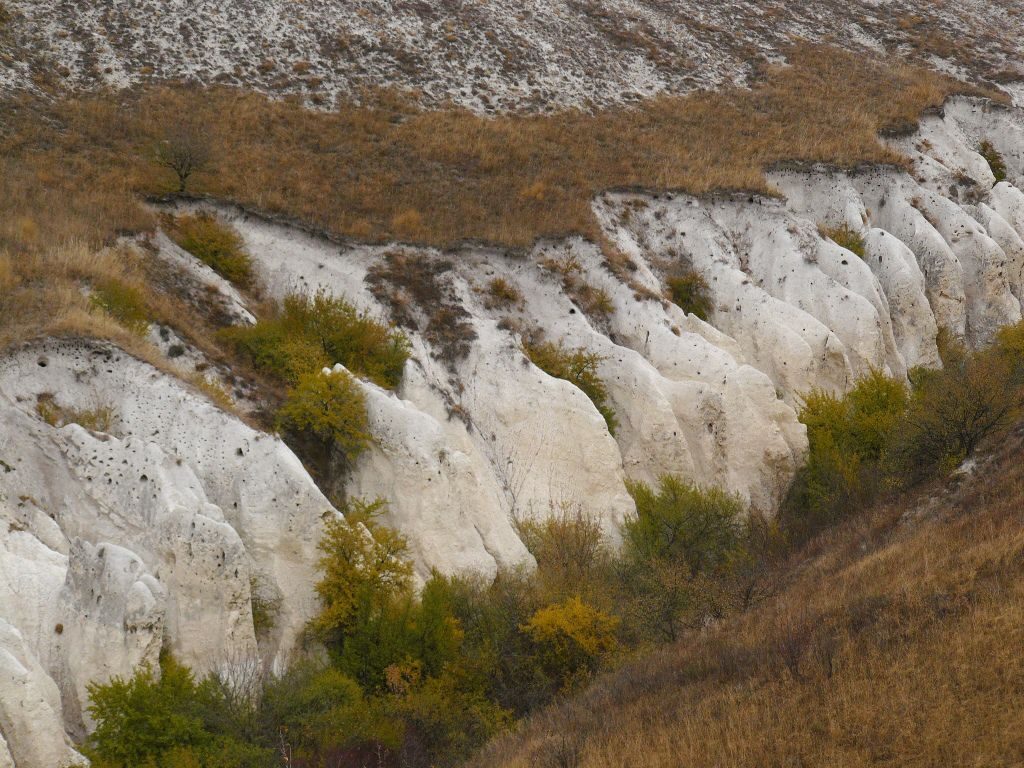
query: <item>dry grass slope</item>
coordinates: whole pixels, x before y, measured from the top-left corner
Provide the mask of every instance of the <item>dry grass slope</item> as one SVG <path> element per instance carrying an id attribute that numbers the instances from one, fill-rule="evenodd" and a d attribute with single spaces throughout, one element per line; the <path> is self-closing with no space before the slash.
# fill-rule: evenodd
<path id="1" fill-rule="evenodd" d="M 815 541 L 788 566 L 792 577 L 774 601 L 604 677 L 582 696 L 534 716 L 521 730 L 492 744 L 471 765 L 492 768 L 571 765 L 578 768 L 710 766 L 964 766 L 1019 765 L 1024 761 L 1024 476 L 1020 428 L 1012 442 L 977 475 L 930 503 L 927 494 L 879 509 Z"/>
<path id="2" fill-rule="evenodd" d="M 18 249 L 72 237 L 94 243 L 105 241 L 116 231 L 151 227 L 152 219 L 137 207 L 135 196 L 176 189 L 170 174 L 153 161 L 166 127 L 182 120 L 206 128 L 212 162 L 189 183 L 192 190 L 297 219 L 335 234 L 376 241 L 394 239 L 444 245 L 472 239 L 523 247 L 538 238 L 577 233 L 597 237 L 589 202 L 598 191 L 620 187 L 685 190 L 697 194 L 721 189 L 769 191 L 762 170 L 783 161 L 819 161 L 845 166 L 903 161 L 877 141 L 879 131 L 912 126 L 923 109 L 939 106 L 948 95 L 972 89 L 933 72 L 824 48 L 802 47 L 789 51 L 792 66 L 767 69 L 752 90 L 737 88 L 682 97 L 661 97 L 634 109 L 485 118 L 460 109 L 422 111 L 383 94 L 375 107 L 345 106 L 331 113 L 305 111 L 295 100 L 271 101 L 262 96 L 229 89 L 153 88 L 139 92 L 85 97 L 48 106 L 24 103 L 0 116 L 0 246 Z"/>

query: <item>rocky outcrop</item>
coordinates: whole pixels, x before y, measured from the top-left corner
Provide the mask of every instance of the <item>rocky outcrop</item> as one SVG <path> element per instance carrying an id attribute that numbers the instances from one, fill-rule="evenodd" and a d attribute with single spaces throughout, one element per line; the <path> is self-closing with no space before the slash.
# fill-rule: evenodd
<path id="1" fill-rule="evenodd" d="M 914 168 L 776 170 L 770 175 L 779 197 L 721 196 L 700 199 L 676 193 L 607 192 L 592 202 L 606 241 L 602 246 L 577 238 L 538 243 L 523 253 L 471 246 L 448 252 L 404 245 L 373 246 L 332 242 L 228 207 L 215 209 L 238 228 L 270 296 L 324 290 L 404 327 L 413 352 L 396 392 L 362 381 L 374 442 L 345 477 L 346 493 L 388 501 L 387 522 L 406 534 L 419 578 L 431 571 L 483 573 L 532 562 L 514 522 L 582 505 L 613 539 L 633 509 L 626 480 L 654 481 L 665 472 L 728 489 L 758 510 L 775 510 L 806 448 L 805 430 L 795 416 L 803 394 L 816 387 L 840 393 L 873 368 L 903 377 L 911 367 L 938 365 L 936 335 L 942 328 L 976 346 L 1021 316 L 1024 279 L 1024 145 L 1020 114 L 962 98 L 925 121 L 920 135 L 892 141 L 914 158 Z M 325 518 L 338 514 L 285 444 L 213 405 L 178 378 L 101 343 L 51 340 L 18 349 L 0 362 L 0 764 L 53 765 L 77 758 L 64 737 L 88 729 L 86 684 L 154 663 L 163 646 L 203 674 L 256 656 L 283 665 L 315 608 L 317 545 Z M 583 390 L 534 366 L 526 349 L 543 340 L 592 355 L 617 427 L 613 431 Z M 155 252 L 193 284 L 210 286 L 234 323 L 252 321 L 240 296 L 161 238 Z M 669 300 L 668 279 L 684 275 L 704 280 L 711 304 L 705 321 Z M 69 412 L 105 409 L 101 431 L 45 420 L 38 404 L 52 402 Z M 257 638 L 252 619 L 254 588 L 261 598 L 281 605 L 274 627 Z M 983 138 L 1004 154 L 1008 178 L 998 184 L 978 150 Z"/>

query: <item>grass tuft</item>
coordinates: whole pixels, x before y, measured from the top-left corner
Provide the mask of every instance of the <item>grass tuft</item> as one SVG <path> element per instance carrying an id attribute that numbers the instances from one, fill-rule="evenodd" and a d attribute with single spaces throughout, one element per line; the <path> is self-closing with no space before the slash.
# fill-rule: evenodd
<path id="1" fill-rule="evenodd" d="M 850 251 L 863 260 L 865 253 L 865 241 L 863 235 L 858 231 L 849 227 L 844 223 L 841 227 L 827 228 L 823 226 L 819 226 L 819 233 L 825 238 L 830 239 L 840 246 Z"/>

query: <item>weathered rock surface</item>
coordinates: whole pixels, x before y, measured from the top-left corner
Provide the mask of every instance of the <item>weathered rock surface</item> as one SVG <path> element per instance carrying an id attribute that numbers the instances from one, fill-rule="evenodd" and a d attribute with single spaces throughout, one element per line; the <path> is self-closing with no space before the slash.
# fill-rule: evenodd
<path id="1" fill-rule="evenodd" d="M 387 522 L 408 536 L 418 577 L 437 570 L 484 573 L 532 561 L 513 525 L 515 518 L 553 514 L 578 504 L 595 515 L 612 538 L 633 508 L 625 480 L 652 482 L 667 471 L 737 493 L 754 509 L 775 510 L 807 446 L 795 412 L 803 394 L 816 386 L 840 393 L 873 368 L 901 377 L 912 367 L 938 365 L 936 335 L 941 327 L 973 344 L 984 344 L 1002 325 L 1020 320 L 1024 282 L 1024 134 L 1020 113 L 961 98 L 925 121 L 920 135 L 893 141 L 914 158 L 914 169 L 875 168 L 846 172 L 823 168 L 772 173 L 779 199 L 608 192 L 592 202 L 610 249 L 577 238 L 539 243 L 524 254 L 471 246 L 456 251 L 334 243 L 227 207 L 214 209 L 238 228 L 271 296 L 326 290 L 372 314 L 401 321 L 413 346 L 402 384 L 392 393 L 362 381 L 375 442 L 352 467 L 345 491 L 389 502 Z M 78 340 L 48 341 L 17 350 L 0 361 L 0 762 L 49 766 L 77 758 L 64 736 L 87 730 L 85 685 L 153 663 L 163 646 L 203 673 L 258 655 L 280 667 L 315 608 L 315 561 L 324 518 L 337 513 L 286 445 L 218 409 L 176 378 L 107 346 Z M 550 376 L 531 362 L 524 347 L 541 339 L 593 353 L 618 425 L 613 435 L 594 403 L 572 383 Z M 41 395 L 73 409 L 111 408 L 105 432 L 48 424 L 36 410 Z M 667 278 L 693 272 L 707 283 L 711 307 L 705 322 L 667 300 Z M 242 299 L 162 240 L 159 251 L 193 281 L 214 288 L 235 322 L 251 321 Z M 282 598 L 275 628 L 257 639 L 252 619 L 253 588 L 266 598 Z M 1007 179 L 998 184 L 978 150 L 981 140 L 992 141 L 1007 161 Z"/>

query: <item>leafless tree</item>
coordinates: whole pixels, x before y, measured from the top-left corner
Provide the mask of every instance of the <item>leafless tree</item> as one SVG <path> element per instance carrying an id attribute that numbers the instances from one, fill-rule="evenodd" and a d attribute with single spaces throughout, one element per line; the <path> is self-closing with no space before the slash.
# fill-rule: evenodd
<path id="1" fill-rule="evenodd" d="M 184 194 L 190 177 L 196 172 L 204 169 L 210 163 L 211 153 L 207 134 L 197 126 L 189 125 L 179 125 L 168 131 L 166 137 L 156 146 L 155 157 L 157 162 L 175 173 L 179 181 L 178 194 Z"/>

